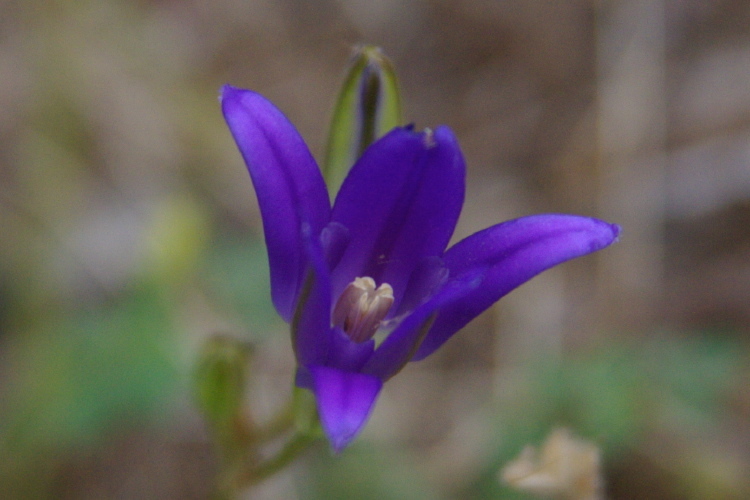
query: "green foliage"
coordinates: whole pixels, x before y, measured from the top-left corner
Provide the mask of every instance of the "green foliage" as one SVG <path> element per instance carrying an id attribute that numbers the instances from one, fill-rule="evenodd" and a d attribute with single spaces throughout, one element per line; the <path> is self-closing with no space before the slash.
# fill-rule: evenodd
<path id="1" fill-rule="evenodd" d="M 104 307 L 71 314 L 56 314 L 45 317 L 31 330 L 18 338 L 11 351 L 12 389 L 4 403 L 0 423 L 0 483 L 14 495 L 35 488 L 44 490 L 44 475 L 59 454 L 93 445 L 112 433 L 125 430 L 119 426 L 131 426 L 161 418 L 166 404 L 174 399 L 179 380 L 174 351 L 174 330 L 170 313 L 170 303 L 158 289 L 143 285 L 132 290 L 120 300 Z"/>

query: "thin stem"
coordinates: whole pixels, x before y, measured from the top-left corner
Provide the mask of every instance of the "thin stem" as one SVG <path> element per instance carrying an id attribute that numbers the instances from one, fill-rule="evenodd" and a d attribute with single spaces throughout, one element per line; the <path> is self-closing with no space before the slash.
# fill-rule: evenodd
<path id="1" fill-rule="evenodd" d="M 290 397 L 290 401 L 274 415 L 272 419 L 261 427 L 256 425 L 256 429 L 254 439 L 256 444 L 260 444 L 268 442 L 278 437 L 293 427 L 294 423 L 295 415 L 294 401 Z"/>
<path id="2" fill-rule="evenodd" d="M 241 432 L 236 432 L 233 440 L 224 443 L 221 471 L 219 478 L 217 500 L 235 500 L 243 490 L 268 478 L 283 469 L 321 437 L 320 433 L 316 432 L 317 412 L 314 404 L 305 398 L 306 394 L 295 389 L 294 395 L 287 406 L 283 407 L 268 424 L 260 428 L 254 427 L 252 436 Z M 295 432 L 276 454 L 265 460 L 259 460 L 258 453 L 259 447 L 286 432 L 292 427 L 296 427 Z"/>
<path id="3" fill-rule="evenodd" d="M 246 487 L 254 485 L 271 476 L 285 467 L 306 450 L 317 440 L 317 437 L 306 434 L 295 434 L 289 442 L 274 456 L 256 466 L 249 469 L 238 477 L 238 487 Z"/>

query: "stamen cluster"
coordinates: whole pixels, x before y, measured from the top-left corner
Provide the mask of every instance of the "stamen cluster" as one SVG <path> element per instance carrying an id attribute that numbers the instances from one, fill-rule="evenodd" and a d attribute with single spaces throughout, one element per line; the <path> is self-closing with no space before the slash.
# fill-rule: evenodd
<path id="1" fill-rule="evenodd" d="M 394 301 L 393 288 L 387 283 L 383 283 L 377 288 L 374 280 L 369 277 L 358 277 L 345 288 L 335 306 L 332 318 L 334 326 L 340 327 L 352 341 L 359 343 L 369 340 L 375 333 L 392 306 Z"/>

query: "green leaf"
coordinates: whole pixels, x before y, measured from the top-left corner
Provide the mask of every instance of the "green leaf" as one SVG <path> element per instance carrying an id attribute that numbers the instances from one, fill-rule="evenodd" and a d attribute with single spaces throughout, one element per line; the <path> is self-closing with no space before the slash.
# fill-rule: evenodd
<path id="1" fill-rule="evenodd" d="M 358 48 L 352 59 L 336 104 L 332 118 L 323 170 L 331 196 L 334 197 L 351 167 L 369 145 L 390 130 L 401 124 L 401 101 L 398 83 L 393 66 L 378 47 L 366 45 Z"/>

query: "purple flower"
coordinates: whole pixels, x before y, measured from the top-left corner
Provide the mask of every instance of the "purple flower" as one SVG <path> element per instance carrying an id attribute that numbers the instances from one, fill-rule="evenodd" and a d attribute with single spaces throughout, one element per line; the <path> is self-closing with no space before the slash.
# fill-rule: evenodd
<path id="1" fill-rule="evenodd" d="M 504 222 L 474 234 L 446 250 L 464 201 L 465 163 L 454 134 L 445 126 L 417 133 L 410 127 L 396 128 L 372 144 L 351 169 L 332 205 L 321 172 L 298 131 L 272 103 L 255 92 L 224 86 L 221 97 L 223 113 L 251 174 L 261 212 L 270 266 L 272 300 L 278 312 L 291 325 L 294 349 L 298 365 L 296 384 L 314 392 L 323 429 L 336 452 L 347 446 L 364 427 L 384 383 L 410 362 L 427 357 L 476 316 L 513 289 L 555 264 L 602 249 L 616 240 L 620 227 L 599 220 L 571 215 L 537 215 Z"/>

